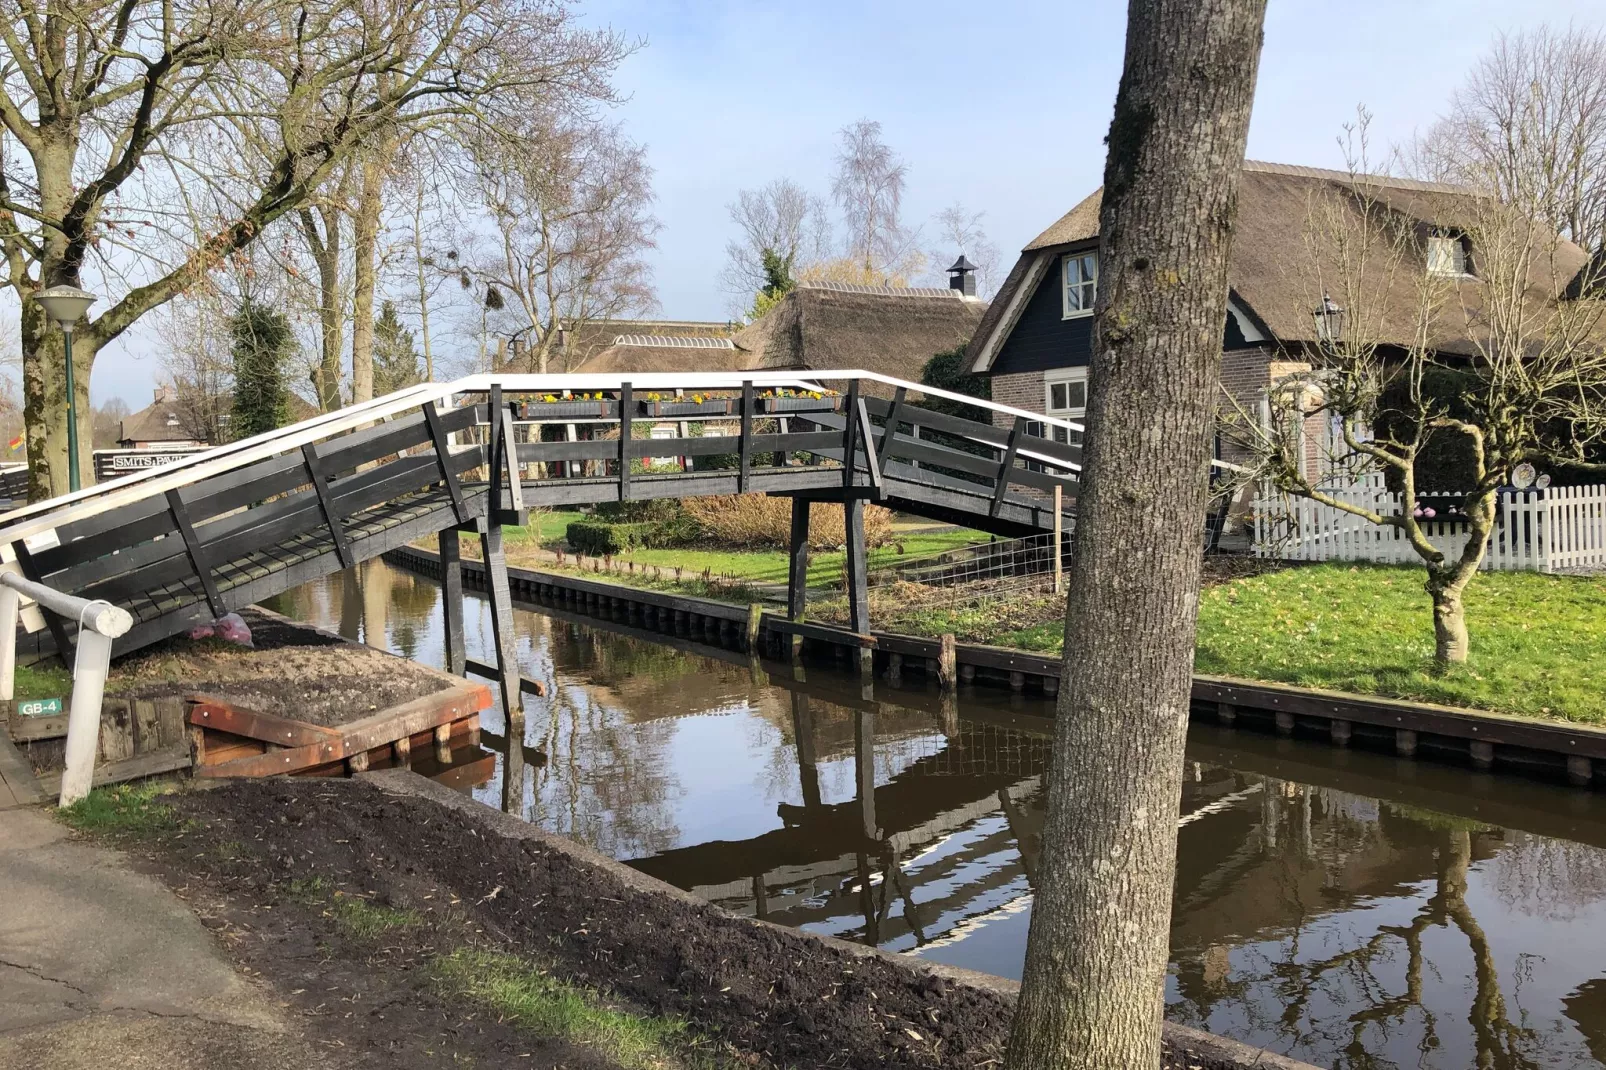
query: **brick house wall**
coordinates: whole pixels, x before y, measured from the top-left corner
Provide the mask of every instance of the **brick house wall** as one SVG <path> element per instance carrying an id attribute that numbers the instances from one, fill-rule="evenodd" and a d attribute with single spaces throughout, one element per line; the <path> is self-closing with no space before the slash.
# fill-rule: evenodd
<path id="1" fill-rule="evenodd" d="M 1044 373 L 1040 370 L 1014 373 L 997 374 L 991 377 L 992 400 L 997 403 L 1011 406 L 1033 412 L 1042 413 L 1045 407 Z M 1013 417 L 995 410 L 991 415 L 996 426 L 1007 429 L 1013 425 Z"/>

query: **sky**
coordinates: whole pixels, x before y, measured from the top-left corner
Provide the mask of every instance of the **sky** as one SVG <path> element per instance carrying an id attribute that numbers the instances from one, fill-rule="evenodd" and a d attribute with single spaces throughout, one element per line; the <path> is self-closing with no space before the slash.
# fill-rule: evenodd
<path id="1" fill-rule="evenodd" d="M 618 84 L 627 97 L 615 114 L 632 138 L 646 145 L 655 174 L 659 245 L 649 256 L 664 318 L 724 320 L 732 307 L 718 280 L 733 229 L 727 209 L 739 191 L 785 176 L 828 196 L 840 128 L 862 117 L 882 122 L 884 138 L 909 166 L 904 222 L 931 228 L 931 216 L 956 201 L 977 212 L 1008 265 L 1012 254 L 1098 185 L 1124 44 L 1126 6 L 1109 0 L 810 0 L 589 0 L 579 8 L 587 22 L 614 28 L 644 42 L 620 69 Z M 1549 25 L 1606 23 L 1600 0 L 1351 0 L 1347 3 L 1271 0 L 1247 153 L 1251 159 L 1343 168 L 1337 138 L 1360 104 L 1373 112 L 1372 141 L 1383 147 L 1431 124 L 1457 85 L 1498 33 Z M 136 329 L 126 342 L 102 353 L 91 385 L 96 403 L 120 395 L 136 409 L 147 403 L 160 367 L 147 332 Z"/>

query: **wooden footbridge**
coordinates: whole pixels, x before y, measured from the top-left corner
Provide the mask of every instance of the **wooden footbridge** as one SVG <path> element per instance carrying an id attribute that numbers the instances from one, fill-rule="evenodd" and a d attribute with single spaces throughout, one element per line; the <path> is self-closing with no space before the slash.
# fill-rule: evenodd
<path id="1" fill-rule="evenodd" d="M 519 687 L 501 529 L 524 523 L 530 509 L 655 498 L 760 493 L 793 499 L 792 616 L 801 617 L 807 526 L 811 503 L 834 503 L 845 510 L 853 631 L 868 632 L 863 524 L 865 501 L 1009 536 L 1070 528 L 1053 503 L 1073 503 L 1081 449 L 1055 438 L 1073 438 L 1080 426 L 866 372 L 844 371 L 800 379 L 797 372 L 629 376 L 487 375 L 413 387 L 151 470 L 0 515 L 2 566 L 63 593 L 110 602 L 132 614 L 135 625 L 115 643 L 122 654 L 425 536 L 439 535 L 447 590 L 449 668 L 463 672 L 458 533 L 477 535 L 488 567 L 504 709 L 517 712 Z M 935 396 L 1003 414 L 1005 427 L 960 418 L 920 404 Z M 75 643 L 77 622 L 44 614 L 55 649 L 65 652 Z"/>

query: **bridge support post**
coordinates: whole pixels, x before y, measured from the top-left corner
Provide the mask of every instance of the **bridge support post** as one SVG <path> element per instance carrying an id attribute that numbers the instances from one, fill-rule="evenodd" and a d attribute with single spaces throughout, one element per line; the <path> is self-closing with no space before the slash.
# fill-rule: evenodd
<path id="1" fill-rule="evenodd" d="M 516 639 L 510 589 L 500 524 L 496 523 L 493 516 L 480 537 L 482 556 L 485 566 L 487 591 L 490 595 L 493 635 L 497 650 L 497 669 L 500 692 L 507 721 L 507 733 L 510 740 L 522 742 L 524 722 L 518 666 L 516 660 Z"/>
<path id="2" fill-rule="evenodd" d="M 463 619 L 463 578 L 458 530 L 448 529 L 438 533 L 438 545 L 442 571 L 441 579 L 443 611 L 444 645 L 448 672 L 462 677 L 466 671 L 466 654 Z"/>
<path id="3" fill-rule="evenodd" d="M 817 767 L 818 755 L 815 721 L 808 696 L 804 691 L 796 690 L 791 692 L 792 717 L 803 804 L 806 810 L 818 810 L 822 803 L 822 798 Z"/>
<path id="4" fill-rule="evenodd" d="M 809 547 L 808 539 L 811 503 L 808 499 L 795 496 L 792 500 L 788 568 L 788 601 L 787 610 L 789 619 L 795 622 L 802 622 L 806 611 L 806 594 Z M 802 647 L 801 635 L 792 634 L 789 638 L 790 651 L 793 657 L 800 656 Z"/>

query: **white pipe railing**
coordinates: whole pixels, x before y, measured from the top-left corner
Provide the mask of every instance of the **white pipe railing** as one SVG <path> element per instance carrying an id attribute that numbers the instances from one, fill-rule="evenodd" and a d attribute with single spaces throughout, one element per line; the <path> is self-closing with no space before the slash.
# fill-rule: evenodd
<path id="1" fill-rule="evenodd" d="M 11 701 L 14 697 L 17 628 L 23 596 L 62 617 L 76 619 L 79 625 L 69 709 L 64 772 L 61 781 L 59 806 L 68 806 L 87 795 L 92 788 L 95 757 L 100 734 L 101 711 L 113 640 L 129 631 L 133 622 L 130 613 L 104 600 L 88 600 L 68 595 L 29 580 L 14 572 L 0 573 L 0 700 Z"/>

